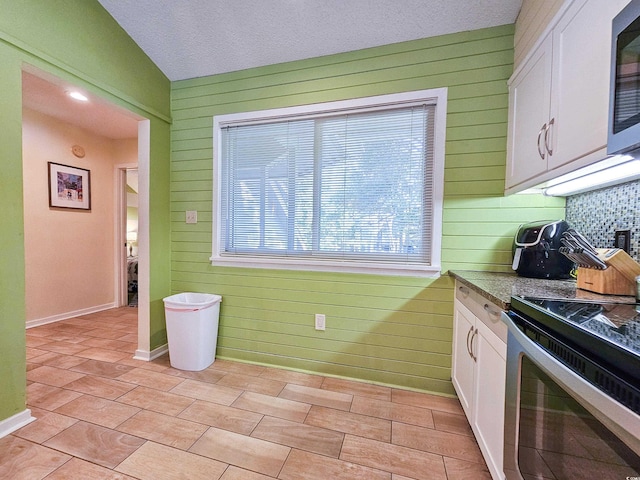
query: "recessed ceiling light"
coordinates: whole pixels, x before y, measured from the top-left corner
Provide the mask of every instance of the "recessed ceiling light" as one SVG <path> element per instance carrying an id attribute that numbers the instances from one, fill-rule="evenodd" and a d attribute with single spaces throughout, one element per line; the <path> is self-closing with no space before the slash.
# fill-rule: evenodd
<path id="1" fill-rule="evenodd" d="M 72 98 L 79 101 L 86 102 L 88 101 L 88 97 L 77 91 L 68 91 L 67 94 Z"/>

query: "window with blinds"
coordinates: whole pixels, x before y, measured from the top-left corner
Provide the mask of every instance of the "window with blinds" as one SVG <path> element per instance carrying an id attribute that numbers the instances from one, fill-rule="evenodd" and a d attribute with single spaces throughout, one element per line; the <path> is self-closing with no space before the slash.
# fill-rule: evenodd
<path id="1" fill-rule="evenodd" d="M 289 265 L 330 266 L 343 270 L 350 265 L 363 269 L 383 269 L 396 266 L 413 270 L 438 268 L 442 186 L 442 158 L 438 159 L 437 118 L 437 111 L 442 108 L 437 97 L 409 98 L 404 93 L 400 101 L 392 95 L 354 102 L 342 102 L 215 118 L 215 145 L 218 188 L 214 198 L 216 214 L 213 264 L 230 262 L 261 266 L 275 263 L 279 269 Z"/>

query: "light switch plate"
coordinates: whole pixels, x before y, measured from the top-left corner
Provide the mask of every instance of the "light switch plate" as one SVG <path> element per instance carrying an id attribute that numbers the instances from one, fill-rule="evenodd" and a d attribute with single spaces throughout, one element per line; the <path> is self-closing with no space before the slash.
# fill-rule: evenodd
<path id="1" fill-rule="evenodd" d="M 186 223 L 189 224 L 196 224 L 197 222 L 197 211 L 186 211 Z"/>

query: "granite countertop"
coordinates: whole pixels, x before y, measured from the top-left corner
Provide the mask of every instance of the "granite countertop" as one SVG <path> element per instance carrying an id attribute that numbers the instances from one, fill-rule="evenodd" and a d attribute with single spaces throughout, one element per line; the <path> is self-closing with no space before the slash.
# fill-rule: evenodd
<path id="1" fill-rule="evenodd" d="M 618 303 L 635 303 L 635 298 L 631 296 L 603 295 L 576 288 L 576 283 L 574 279 L 562 280 L 537 279 L 521 277 L 514 273 L 504 273 L 473 271 L 448 271 L 449 275 L 462 283 L 505 310 L 509 308 L 511 296 L 516 295 L 553 299 L 578 299 L 586 301 Z"/>

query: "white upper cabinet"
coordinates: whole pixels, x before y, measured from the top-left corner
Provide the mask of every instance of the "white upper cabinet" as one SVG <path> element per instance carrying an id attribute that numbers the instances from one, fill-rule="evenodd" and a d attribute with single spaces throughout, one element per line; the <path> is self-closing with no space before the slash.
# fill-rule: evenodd
<path id="1" fill-rule="evenodd" d="M 548 155 L 544 142 L 548 140 L 550 111 L 552 52 L 552 38 L 549 34 L 510 82 L 509 93 L 508 158 L 507 162 L 506 183 L 507 187 L 517 185 L 542 173 L 547 171 Z"/>
<path id="2" fill-rule="evenodd" d="M 611 24 L 613 17 L 631 0 L 571 0 L 564 5 L 541 40 L 509 81 L 510 98 L 506 182 L 506 193 L 514 193 L 604 158 L 606 153 L 611 43 Z"/>

